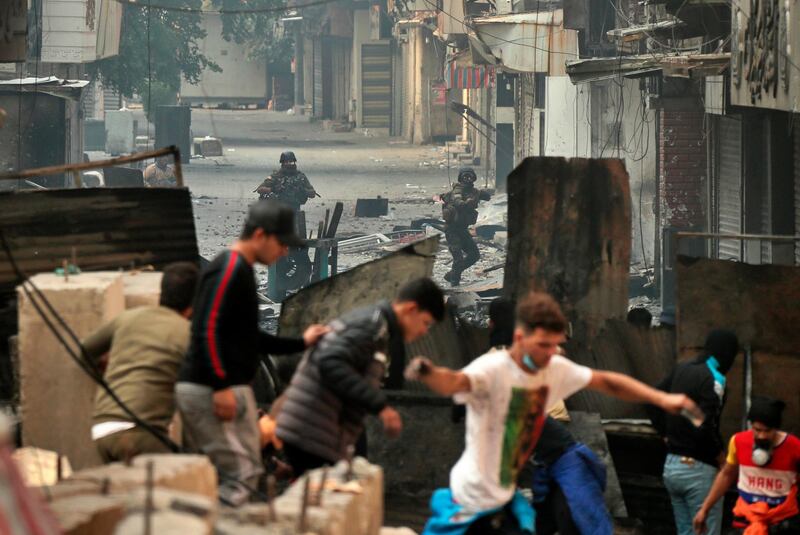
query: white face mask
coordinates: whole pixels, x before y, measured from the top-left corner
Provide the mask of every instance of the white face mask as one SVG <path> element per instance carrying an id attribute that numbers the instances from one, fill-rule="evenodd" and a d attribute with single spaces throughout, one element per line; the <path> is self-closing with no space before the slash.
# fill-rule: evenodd
<path id="1" fill-rule="evenodd" d="M 771 461 L 772 457 L 772 445 L 764 441 L 755 441 L 751 457 L 754 464 L 761 467 L 768 465 Z"/>

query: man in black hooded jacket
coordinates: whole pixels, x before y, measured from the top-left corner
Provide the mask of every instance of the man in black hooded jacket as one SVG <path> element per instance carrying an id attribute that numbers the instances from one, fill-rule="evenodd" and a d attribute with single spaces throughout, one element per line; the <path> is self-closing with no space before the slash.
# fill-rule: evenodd
<path id="1" fill-rule="evenodd" d="M 692 521 L 712 485 L 723 459 L 725 449 L 719 429 L 720 417 L 725 401 L 725 376 L 732 366 L 738 351 L 738 340 L 734 333 L 724 330 L 714 330 L 707 337 L 703 353 L 696 359 L 679 364 L 656 388 L 672 393 L 683 393 L 692 399 L 707 416 L 701 427 L 696 427 L 686 418 L 680 415 L 670 415 L 653 406 L 647 408 L 654 426 L 665 439 L 668 453 L 663 472 L 663 479 L 671 500 L 678 535 L 694 535 Z M 721 501 L 708 515 L 708 534 L 720 535 L 722 519 L 722 506 Z"/>

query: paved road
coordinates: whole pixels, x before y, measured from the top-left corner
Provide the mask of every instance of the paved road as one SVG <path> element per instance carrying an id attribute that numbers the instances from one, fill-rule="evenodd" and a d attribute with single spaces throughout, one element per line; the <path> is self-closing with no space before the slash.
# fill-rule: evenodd
<path id="1" fill-rule="evenodd" d="M 344 201 L 345 208 L 338 236 L 391 232 L 397 226 L 408 225 L 414 218 L 441 217 L 441 206 L 432 202 L 432 197 L 447 190 L 449 186 L 446 151 L 440 146 L 416 146 L 373 132 L 336 133 L 324 131 L 321 124 L 309 122 L 307 118 L 260 110 L 211 110 L 195 108 L 192 112 L 192 132 L 195 137 L 210 135 L 222 139 L 224 156 L 220 158 L 194 158 L 184 168 L 185 179 L 195 198 L 195 217 L 200 253 L 209 259 L 238 236 L 247 206 L 257 198 L 253 191 L 270 171 L 277 167 L 280 153 L 284 150 L 294 150 L 300 166 L 322 197 L 311 201 L 304 206 L 308 230 L 316 229 L 328 209 L 332 210 L 336 201 Z M 356 198 L 381 196 L 390 200 L 390 215 L 384 218 L 354 218 L 354 206 Z M 484 257 L 479 265 L 465 273 L 464 283 L 483 279 L 476 269 L 489 267 L 502 261 L 502 253 L 493 248 L 480 245 Z M 377 251 L 340 256 L 340 268 L 345 269 L 370 260 L 381 254 Z M 435 265 L 435 279 L 446 288 L 450 286 L 440 278 L 449 269 L 451 258 L 443 245 Z M 141 111 L 135 111 L 141 134 L 146 134 L 146 124 Z M 453 162 L 450 171 L 453 180 L 457 172 L 457 165 Z"/>
<path id="2" fill-rule="evenodd" d="M 431 146 L 423 147 L 410 145 L 384 136 L 351 132 L 337 133 L 323 131 L 321 123 L 310 123 L 307 118 L 260 110 L 215 110 L 193 109 L 192 130 L 194 136 L 212 135 L 223 140 L 225 157 L 211 160 L 194 159 L 186 169 L 187 182 L 194 194 L 235 199 L 251 199 L 251 192 L 278 163 L 279 154 L 284 150 L 293 150 L 298 157 L 300 169 L 305 172 L 324 199 L 348 200 L 379 195 L 394 199 L 419 194 L 421 189 L 432 194 L 447 187 L 446 155 L 441 147 Z"/>

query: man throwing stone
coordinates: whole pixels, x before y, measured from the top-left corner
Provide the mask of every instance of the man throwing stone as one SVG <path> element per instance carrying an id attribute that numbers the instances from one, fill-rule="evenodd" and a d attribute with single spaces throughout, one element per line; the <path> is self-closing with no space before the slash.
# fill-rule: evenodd
<path id="1" fill-rule="evenodd" d="M 494 350 L 480 357 L 459 371 L 434 366 L 429 360 L 417 357 L 407 367 L 407 378 L 419 380 L 441 395 L 453 396 L 455 401 L 467 405 L 466 448 L 450 474 L 450 488 L 436 491 L 431 500 L 433 516 L 426 525 L 425 534 L 511 534 L 534 533 L 534 515 L 529 503 L 516 489 L 517 474 L 536 446 L 547 411 L 557 403 L 585 387 L 628 401 L 655 404 L 671 414 L 687 410 L 699 416 L 697 407 L 686 395 L 661 392 L 623 374 L 589 369 L 556 354 L 558 348 L 565 340 L 567 321 L 555 300 L 547 294 L 532 293 L 518 304 L 512 346 L 507 350 Z"/>

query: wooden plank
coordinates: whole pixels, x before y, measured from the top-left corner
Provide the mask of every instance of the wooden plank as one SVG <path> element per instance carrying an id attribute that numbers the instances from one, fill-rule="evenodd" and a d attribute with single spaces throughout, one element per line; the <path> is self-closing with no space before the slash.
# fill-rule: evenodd
<path id="1" fill-rule="evenodd" d="M 333 213 L 327 233 L 324 237 L 328 239 L 332 239 L 336 237 L 336 234 L 338 230 L 338 226 L 343 212 L 343 203 L 338 201 L 335 205 Z"/>

